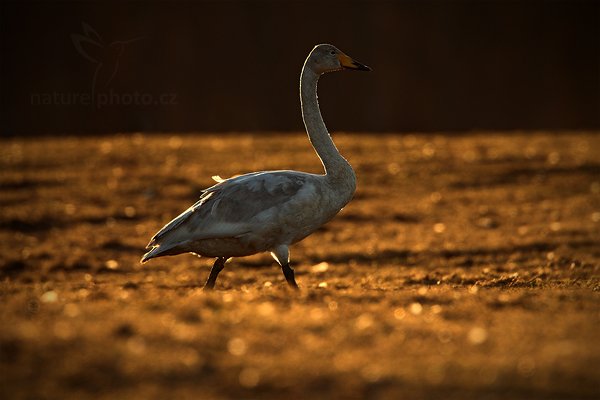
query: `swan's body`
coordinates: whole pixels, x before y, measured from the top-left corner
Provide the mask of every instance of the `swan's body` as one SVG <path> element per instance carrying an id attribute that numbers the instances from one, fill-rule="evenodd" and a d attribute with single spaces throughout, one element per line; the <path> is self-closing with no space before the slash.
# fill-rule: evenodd
<path id="1" fill-rule="evenodd" d="M 279 263 L 289 284 L 296 287 L 293 271 L 289 266 L 289 246 L 305 238 L 331 219 L 352 199 L 356 186 L 356 178 L 351 166 L 341 155 L 335 146 L 321 117 L 317 100 L 317 82 L 321 74 L 346 68 L 364 70 L 369 68 L 353 60 L 331 45 L 317 45 L 309 55 L 302 70 L 300 87 L 303 118 L 309 138 L 324 166 L 325 175 L 318 175 L 295 171 L 275 171 L 251 173 L 222 181 L 203 191 L 199 201 L 166 225 L 152 238 L 148 246 L 153 248 L 140 260 L 145 262 L 152 258 L 189 252 L 208 257 L 218 257 L 205 287 L 212 288 L 227 259 L 269 251 Z"/>

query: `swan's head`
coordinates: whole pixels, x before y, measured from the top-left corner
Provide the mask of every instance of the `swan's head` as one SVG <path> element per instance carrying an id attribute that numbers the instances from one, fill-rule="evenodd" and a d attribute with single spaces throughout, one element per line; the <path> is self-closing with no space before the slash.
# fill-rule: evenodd
<path id="1" fill-rule="evenodd" d="M 354 60 L 331 44 L 318 44 L 310 53 L 306 61 L 306 65 L 310 67 L 315 72 L 319 74 L 346 69 L 364 71 L 371 71 L 371 68 Z"/>

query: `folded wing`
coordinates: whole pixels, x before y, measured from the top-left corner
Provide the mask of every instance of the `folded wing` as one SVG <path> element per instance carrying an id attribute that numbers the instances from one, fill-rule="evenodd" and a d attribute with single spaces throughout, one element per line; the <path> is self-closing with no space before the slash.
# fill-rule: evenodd
<path id="1" fill-rule="evenodd" d="M 254 217 L 268 210 L 280 207 L 295 196 L 310 178 L 310 174 L 301 173 L 293 171 L 274 171 L 248 174 L 225 180 L 203 191 L 198 201 L 188 209 L 164 226 L 151 240 L 147 247 L 154 247 L 141 261 L 145 261 L 190 240 L 196 240 L 214 238 L 236 237 L 250 232 L 257 227 L 253 226 Z"/>

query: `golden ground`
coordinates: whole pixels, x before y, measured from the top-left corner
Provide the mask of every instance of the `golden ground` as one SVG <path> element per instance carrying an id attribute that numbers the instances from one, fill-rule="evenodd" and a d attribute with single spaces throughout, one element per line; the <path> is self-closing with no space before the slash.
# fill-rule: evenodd
<path id="1" fill-rule="evenodd" d="M 200 291 L 212 261 L 188 255 L 160 258 L 142 266 L 137 263 L 148 240 L 156 230 L 195 201 L 201 189 L 212 184 L 211 175 L 229 176 L 261 169 L 295 169 L 319 173 L 319 164 L 303 134 L 157 135 L 120 135 L 111 137 L 3 139 L 0 145 L 0 249 L 0 396 L 5 399 L 134 398 L 245 399 L 372 398 L 521 399 L 600 398 L 600 136 L 596 133 L 532 133 L 482 133 L 451 136 L 425 135 L 336 135 L 337 146 L 355 167 L 359 181 L 356 197 L 334 220 L 292 249 L 292 259 L 301 289 L 299 295 L 288 290 L 280 270 L 267 254 L 231 261 L 220 275 L 214 294 Z"/>

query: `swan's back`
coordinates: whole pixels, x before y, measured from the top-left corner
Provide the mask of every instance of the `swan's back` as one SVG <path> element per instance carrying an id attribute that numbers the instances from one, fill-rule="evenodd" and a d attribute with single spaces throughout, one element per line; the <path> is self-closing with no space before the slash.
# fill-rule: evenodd
<path id="1" fill-rule="evenodd" d="M 286 236 L 286 226 L 275 226 L 287 223 L 287 230 L 293 229 L 296 224 L 290 224 L 290 216 L 298 218 L 306 214 L 315 214 L 315 208 L 320 207 L 318 197 L 323 197 L 322 176 L 293 171 L 273 171 L 252 173 L 225 180 L 203 191 L 198 201 L 191 207 L 163 227 L 151 240 L 147 247 L 155 247 L 143 261 L 156 257 L 178 247 L 185 247 L 186 243 L 212 239 L 235 238 L 243 239 L 245 235 L 254 239 L 260 235 L 264 238 L 264 252 L 272 243 L 275 235 Z M 306 228 L 311 227 L 310 218 L 305 218 Z"/>

